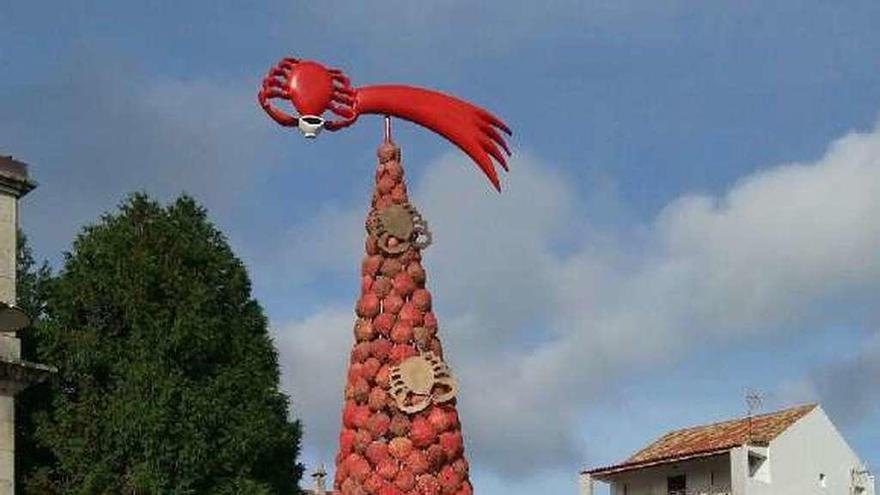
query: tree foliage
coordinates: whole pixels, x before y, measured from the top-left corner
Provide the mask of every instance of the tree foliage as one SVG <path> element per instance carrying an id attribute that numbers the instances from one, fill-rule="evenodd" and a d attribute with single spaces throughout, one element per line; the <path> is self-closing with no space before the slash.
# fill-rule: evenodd
<path id="1" fill-rule="evenodd" d="M 302 469 L 296 462 L 300 433 L 299 423 L 288 420 L 288 400 L 279 390 L 278 363 L 263 311 L 251 295 L 251 285 L 243 264 L 235 257 L 222 234 L 208 220 L 205 210 L 185 196 L 165 208 L 141 193 L 130 197 L 115 214 L 107 215 L 79 235 L 48 292 L 45 317 L 37 333 L 36 358 L 59 368 L 47 411 L 36 418 L 36 441 L 51 451 L 54 463 L 31 470 L 26 487 L 30 493 L 101 494 L 295 494 Z"/>
<path id="2" fill-rule="evenodd" d="M 46 262 L 38 266 L 34 258 L 24 233 L 20 230 L 17 235 L 16 258 L 16 304 L 34 318 L 35 326 L 18 333 L 21 343 L 21 355 L 24 360 L 37 360 L 36 348 L 39 337 L 37 328 L 45 316 L 49 285 L 52 279 L 51 270 Z M 22 482 L 31 471 L 54 463 L 54 457 L 51 450 L 38 444 L 35 437 L 36 425 L 35 419 L 45 412 L 50 401 L 51 386 L 46 382 L 29 387 L 17 395 L 15 411 L 15 442 L 16 446 L 15 469 L 16 492 L 21 493 L 23 489 Z"/>

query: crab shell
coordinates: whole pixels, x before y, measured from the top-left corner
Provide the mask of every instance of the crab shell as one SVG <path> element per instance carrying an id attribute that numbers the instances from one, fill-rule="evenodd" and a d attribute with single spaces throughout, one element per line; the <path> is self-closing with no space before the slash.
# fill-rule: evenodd
<path id="1" fill-rule="evenodd" d="M 398 409 L 410 415 L 420 411 L 435 403 L 439 404 L 451 400 L 457 392 L 457 383 L 451 374 L 447 365 L 432 352 L 424 352 L 419 355 L 407 358 L 391 369 L 391 395 Z"/>
<path id="2" fill-rule="evenodd" d="M 414 244 L 421 249 L 426 247 L 430 244 L 431 236 L 427 223 L 414 207 L 405 201 L 407 193 L 400 183 L 395 186 L 395 181 L 390 174 L 384 174 L 377 184 L 377 188 L 382 197 L 391 199 L 391 203 L 379 205 L 381 209 L 374 213 L 367 222 L 367 227 L 372 237 L 376 238 L 376 244 L 380 250 L 393 255 L 401 254 L 409 250 L 410 245 Z M 391 193 L 390 197 L 385 195 Z"/>

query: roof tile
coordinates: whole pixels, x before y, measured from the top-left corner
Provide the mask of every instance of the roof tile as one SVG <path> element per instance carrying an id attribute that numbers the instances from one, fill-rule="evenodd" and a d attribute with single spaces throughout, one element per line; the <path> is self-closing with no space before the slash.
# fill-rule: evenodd
<path id="1" fill-rule="evenodd" d="M 646 464 L 662 461 L 672 462 L 698 454 L 725 450 L 748 443 L 755 444 L 769 443 L 801 418 L 816 408 L 816 403 L 767 414 L 759 415 L 750 418 L 744 418 L 678 430 L 668 433 L 638 452 L 622 463 L 611 467 L 593 470 L 589 472 L 609 471 L 617 471 L 630 466 Z"/>

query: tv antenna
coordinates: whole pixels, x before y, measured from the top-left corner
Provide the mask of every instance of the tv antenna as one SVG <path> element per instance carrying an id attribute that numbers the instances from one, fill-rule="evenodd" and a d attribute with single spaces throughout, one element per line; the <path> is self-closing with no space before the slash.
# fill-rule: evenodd
<path id="1" fill-rule="evenodd" d="M 763 405 L 764 399 L 764 395 L 757 391 L 750 391 L 746 393 L 745 399 L 747 407 L 748 429 L 747 435 L 750 443 L 752 439 L 753 421 L 753 417 L 757 411 L 759 411 Z"/>

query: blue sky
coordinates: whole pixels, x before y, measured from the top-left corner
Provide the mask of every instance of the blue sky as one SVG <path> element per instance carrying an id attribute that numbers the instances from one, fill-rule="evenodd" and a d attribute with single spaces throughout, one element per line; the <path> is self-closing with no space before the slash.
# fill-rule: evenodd
<path id="1" fill-rule="evenodd" d="M 295 411 L 305 421 L 305 463 L 331 462 L 357 277 L 362 227 L 381 128 L 378 118 L 311 142 L 273 125 L 259 110 L 254 95 L 264 72 L 283 55 L 313 58 L 344 69 L 356 84 L 396 82 L 435 87 L 495 110 L 513 127 L 515 156 L 501 196 L 492 193 L 480 174 L 448 143 L 412 125 L 396 125 L 414 200 L 436 233 L 426 260 L 450 359 L 463 383 L 462 408 L 474 481 L 479 494 L 574 490 L 578 468 L 617 461 L 667 429 L 742 415 L 746 390 L 764 391 L 768 408 L 819 400 L 862 457 L 880 467 L 880 254 L 880 31 L 880 5 L 875 1 L 704 2 L 680 0 L 553 0 L 532 3 L 397 0 L 371 2 L 169 2 L 17 2 L 0 10 L 0 152 L 25 160 L 41 186 L 24 200 L 22 222 L 38 254 L 56 262 L 80 227 L 113 207 L 130 191 L 145 190 L 167 200 L 185 190 L 202 201 L 250 268 L 256 293 L 271 318 Z"/>

